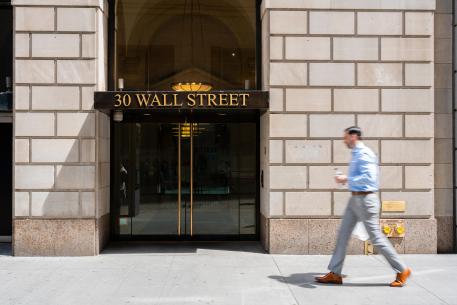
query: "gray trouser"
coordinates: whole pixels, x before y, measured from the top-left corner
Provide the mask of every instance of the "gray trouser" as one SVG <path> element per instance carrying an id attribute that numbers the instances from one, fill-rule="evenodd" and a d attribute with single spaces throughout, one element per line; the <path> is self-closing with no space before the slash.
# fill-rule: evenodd
<path id="1" fill-rule="evenodd" d="M 380 203 L 377 194 L 369 194 L 367 195 L 356 195 L 351 197 L 348 203 L 340 228 L 335 249 L 333 255 L 329 264 L 328 269 L 334 273 L 341 275 L 346 252 L 347 245 L 355 225 L 358 221 L 362 221 L 368 233 L 369 238 L 374 246 L 386 259 L 391 266 L 396 272 L 402 272 L 407 268 L 385 235 L 380 231 L 379 218 Z"/>

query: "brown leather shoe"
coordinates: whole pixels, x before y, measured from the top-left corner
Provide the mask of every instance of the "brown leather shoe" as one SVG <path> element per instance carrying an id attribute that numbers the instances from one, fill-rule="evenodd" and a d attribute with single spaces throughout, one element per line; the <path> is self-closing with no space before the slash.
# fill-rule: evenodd
<path id="1" fill-rule="evenodd" d="M 342 278 L 343 277 L 332 272 L 330 272 L 325 275 L 320 277 L 316 277 L 315 280 L 316 282 L 330 284 L 341 284 L 343 283 Z"/>
<path id="2" fill-rule="evenodd" d="M 397 273 L 396 280 L 391 283 L 390 286 L 393 287 L 403 287 L 406 283 L 406 281 L 411 274 L 411 272 L 412 272 L 410 268 L 407 268 L 407 269 L 400 273 Z"/>

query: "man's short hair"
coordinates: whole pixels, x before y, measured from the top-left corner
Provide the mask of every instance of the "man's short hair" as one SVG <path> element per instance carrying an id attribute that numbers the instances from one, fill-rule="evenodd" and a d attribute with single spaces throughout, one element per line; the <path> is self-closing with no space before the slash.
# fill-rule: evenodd
<path id="1" fill-rule="evenodd" d="M 346 128 L 345 131 L 346 132 L 351 135 L 354 134 L 356 134 L 360 139 L 362 136 L 362 130 L 358 127 L 356 126 L 353 126 Z"/>

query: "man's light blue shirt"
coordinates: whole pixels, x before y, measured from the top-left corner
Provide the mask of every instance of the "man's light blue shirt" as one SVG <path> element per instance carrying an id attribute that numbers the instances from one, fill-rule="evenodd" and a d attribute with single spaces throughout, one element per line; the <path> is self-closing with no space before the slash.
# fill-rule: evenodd
<path id="1" fill-rule="evenodd" d="M 350 191 L 360 191 L 364 192 L 373 191 L 373 192 L 378 191 L 379 186 L 378 163 L 377 158 L 374 152 L 369 148 L 362 143 L 363 142 L 358 141 L 356 145 L 352 150 L 352 157 L 349 165 L 348 178 L 348 187 Z"/>

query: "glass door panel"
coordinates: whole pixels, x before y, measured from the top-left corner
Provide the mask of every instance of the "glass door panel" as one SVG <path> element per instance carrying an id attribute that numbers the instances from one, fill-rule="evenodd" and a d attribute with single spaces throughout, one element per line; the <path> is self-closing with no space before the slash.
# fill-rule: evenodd
<path id="1" fill-rule="evenodd" d="M 115 127 L 115 141 L 117 144 L 115 146 L 114 177 L 114 182 L 115 188 L 113 192 L 117 207 L 115 211 L 117 215 L 115 230 L 117 234 L 126 236 L 131 234 L 130 208 L 131 197 L 131 193 L 130 189 L 131 185 L 131 176 L 134 172 L 134 171 L 130 156 L 133 143 L 131 142 L 132 138 L 130 135 L 131 131 L 130 124 L 117 124 Z"/>
<path id="2" fill-rule="evenodd" d="M 239 177 L 240 217 L 240 234 L 253 235 L 256 233 L 256 209 L 257 175 L 257 160 L 258 152 L 257 150 L 256 123 L 239 123 L 237 125 L 238 129 L 237 144 L 239 160 Z"/>
<path id="3" fill-rule="evenodd" d="M 237 166 L 238 160 L 236 144 L 232 138 L 236 135 L 236 131 L 231 124 L 221 123 L 197 123 L 193 135 L 193 152 L 194 156 L 193 173 L 194 178 L 193 199 L 193 235 L 223 235 L 230 234 L 237 235 L 239 232 L 239 199 L 236 191 L 238 188 L 238 177 Z"/>
<path id="4" fill-rule="evenodd" d="M 198 127 L 193 136 L 194 147 L 193 151 L 194 155 L 193 173 L 194 179 L 193 204 L 193 235 L 228 235 L 255 234 L 256 188 L 256 123 L 197 123 Z"/>
<path id="5" fill-rule="evenodd" d="M 131 213 L 132 231 L 132 235 L 177 235 L 179 230 L 178 222 L 179 178 L 179 138 L 175 131 L 175 124 L 165 123 L 140 123 L 132 124 L 134 130 L 133 135 L 136 140 L 134 155 L 136 169 L 133 207 Z"/>

